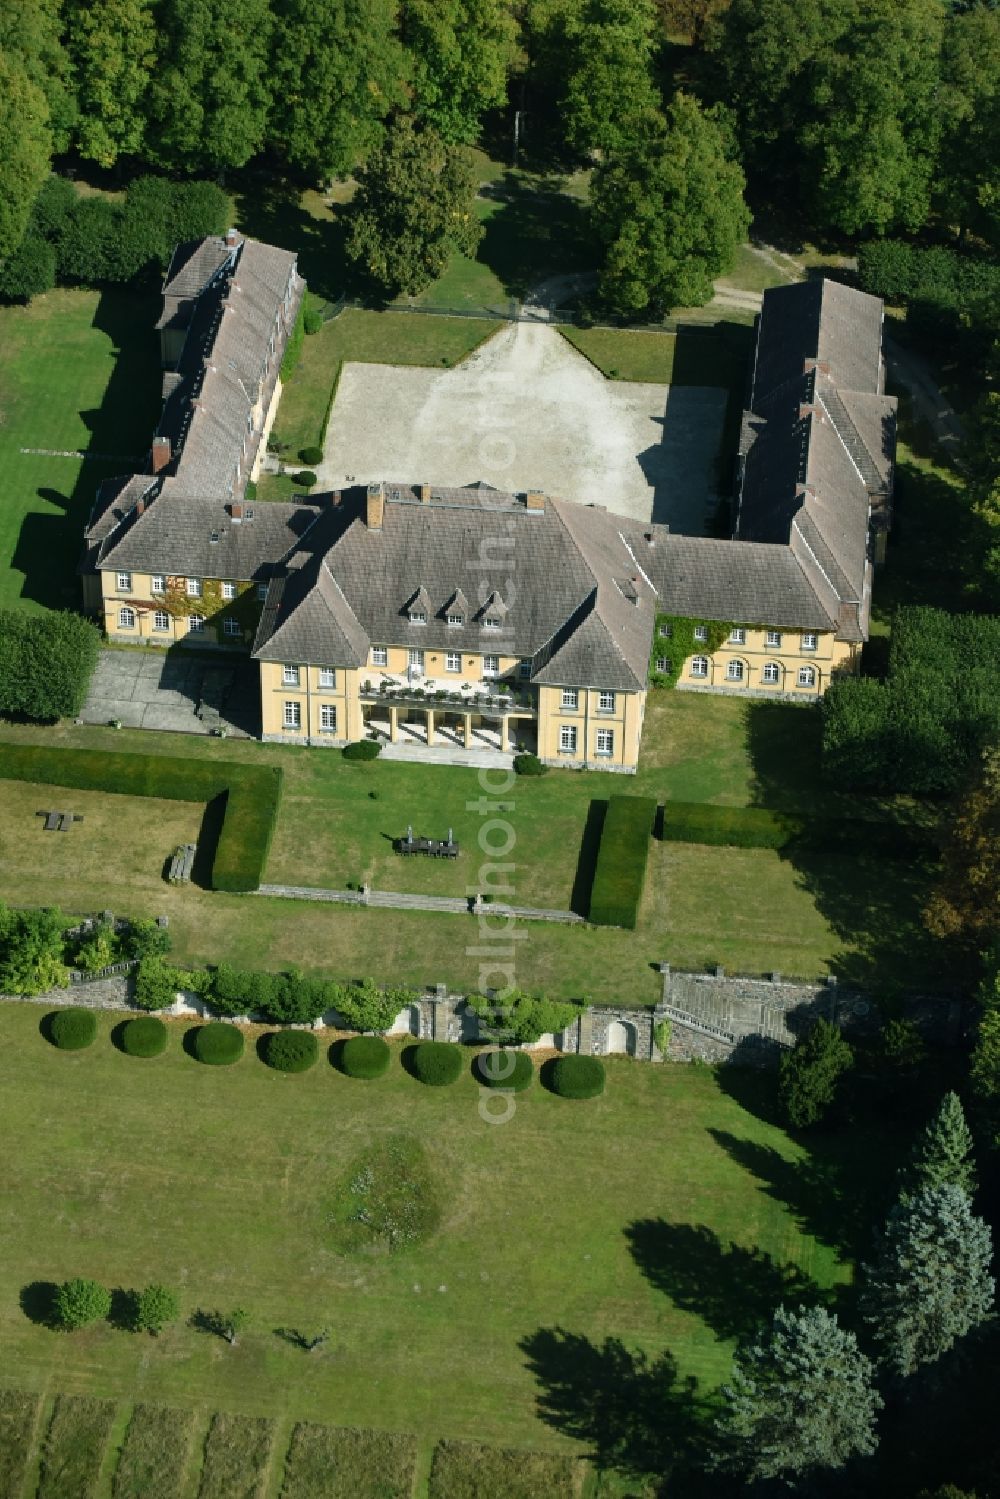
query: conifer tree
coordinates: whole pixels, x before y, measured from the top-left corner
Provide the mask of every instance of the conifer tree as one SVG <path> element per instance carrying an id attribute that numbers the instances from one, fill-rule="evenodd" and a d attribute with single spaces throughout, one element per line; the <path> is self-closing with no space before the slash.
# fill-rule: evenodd
<path id="1" fill-rule="evenodd" d="M 853 1065 L 853 1051 L 837 1027 L 820 1018 L 792 1051 L 783 1054 L 780 1060 L 779 1096 L 789 1122 L 794 1128 L 802 1129 L 818 1123 L 834 1101 L 842 1074 Z"/>
<path id="2" fill-rule="evenodd" d="M 976 1189 L 975 1169 L 972 1159 L 973 1141 L 960 1100 L 954 1092 L 949 1092 L 944 1097 L 936 1113 L 921 1132 L 914 1144 L 910 1160 L 901 1173 L 901 1196 L 912 1196 L 924 1188 L 950 1184 L 956 1186 L 971 1199 Z"/>

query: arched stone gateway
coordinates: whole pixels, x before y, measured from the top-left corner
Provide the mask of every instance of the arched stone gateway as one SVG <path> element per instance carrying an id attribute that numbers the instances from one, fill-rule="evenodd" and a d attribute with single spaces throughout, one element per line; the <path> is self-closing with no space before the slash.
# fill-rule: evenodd
<path id="1" fill-rule="evenodd" d="M 606 1036 L 606 1054 L 624 1054 L 635 1057 L 637 1049 L 637 1030 L 634 1024 L 615 1019 L 608 1026 Z"/>
<path id="2" fill-rule="evenodd" d="M 389 1034 L 409 1034 L 419 1039 L 420 1035 L 420 1006 L 414 1003 L 403 1007 L 394 1019 L 389 1029 Z"/>

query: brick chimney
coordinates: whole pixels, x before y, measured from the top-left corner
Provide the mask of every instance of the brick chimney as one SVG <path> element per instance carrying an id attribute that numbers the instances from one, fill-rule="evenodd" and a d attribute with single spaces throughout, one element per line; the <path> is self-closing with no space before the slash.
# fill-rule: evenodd
<path id="1" fill-rule="evenodd" d="M 527 491 L 525 498 L 527 511 L 542 512 L 545 508 L 545 496 L 543 492 L 537 491 Z"/>
<path id="2" fill-rule="evenodd" d="M 151 447 L 151 468 L 153 474 L 158 474 L 168 465 L 172 457 L 172 449 L 170 439 L 165 436 L 153 436 Z"/>
<path id="3" fill-rule="evenodd" d="M 378 482 L 368 484 L 366 494 L 366 522 L 369 530 L 376 531 L 382 531 L 385 505 L 384 483 Z"/>
<path id="4" fill-rule="evenodd" d="M 420 484 L 418 487 L 418 493 L 421 504 L 430 504 L 432 493 L 432 486 L 428 484 Z"/>
<path id="5" fill-rule="evenodd" d="M 233 524 L 242 524 L 244 512 L 242 501 L 233 501 L 228 508 Z"/>

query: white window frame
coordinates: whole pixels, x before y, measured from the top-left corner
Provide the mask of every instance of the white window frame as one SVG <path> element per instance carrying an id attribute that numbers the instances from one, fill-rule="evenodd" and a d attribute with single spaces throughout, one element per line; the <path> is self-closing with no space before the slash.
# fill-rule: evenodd
<path id="1" fill-rule="evenodd" d="M 798 669 L 797 678 L 797 687 L 806 689 L 814 690 L 816 686 L 816 669 L 811 666 L 803 666 Z"/>
<path id="2" fill-rule="evenodd" d="M 300 686 L 300 669 L 298 665 L 287 664 L 283 664 L 282 669 L 282 686 Z"/>
<path id="3" fill-rule="evenodd" d="M 561 688 L 561 703 L 560 705 L 562 710 L 578 710 L 579 706 L 579 693 L 578 689 L 566 688 Z"/>
<path id="4" fill-rule="evenodd" d="M 464 626 L 464 615 L 457 613 L 449 613 L 447 616 L 447 625 L 451 628 L 456 628 Z"/>
<path id="5" fill-rule="evenodd" d="M 156 594 L 163 594 L 166 590 L 166 580 L 165 575 L 157 574 L 151 575 L 151 593 Z"/>
<path id="6" fill-rule="evenodd" d="M 709 674 L 709 658 L 704 655 L 697 655 L 691 658 L 690 671 L 690 676 L 700 679 L 706 679 Z"/>
<path id="7" fill-rule="evenodd" d="M 192 614 L 188 616 L 188 627 L 189 633 L 204 633 L 205 617 L 199 614 Z"/>
<path id="8" fill-rule="evenodd" d="M 320 704 L 320 732 L 330 734 L 337 734 L 337 709 L 335 704 Z"/>
<path id="9" fill-rule="evenodd" d="M 169 632 L 170 628 L 170 616 L 168 612 L 163 610 L 155 610 L 153 616 L 153 630 L 156 632 Z"/>
<path id="10" fill-rule="evenodd" d="M 773 661 L 769 661 L 764 664 L 762 672 L 762 680 L 764 684 L 770 686 L 780 684 L 781 677 L 780 668 L 777 662 Z"/>
<path id="11" fill-rule="evenodd" d="M 258 602 L 263 602 L 266 600 L 268 589 L 268 584 L 265 582 L 257 584 L 256 594 Z"/>
<path id="12" fill-rule="evenodd" d="M 617 694 L 613 691 L 603 690 L 599 692 L 598 701 L 598 711 L 602 713 L 613 713 L 616 709 Z"/>
<path id="13" fill-rule="evenodd" d="M 672 663 L 670 658 L 660 656 L 655 658 L 655 668 L 657 672 L 664 674 L 670 674 L 672 670 Z"/>
<path id="14" fill-rule="evenodd" d="M 599 728 L 596 731 L 595 750 L 596 755 L 604 757 L 614 756 L 614 730 L 607 728 Z"/>
<path id="15" fill-rule="evenodd" d="M 128 571 L 119 571 L 116 576 L 116 589 L 120 592 L 132 592 L 132 573 Z"/>
<path id="16" fill-rule="evenodd" d="M 283 707 L 282 729 L 287 732 L 294 732 L 301 729 L 301 704 L 294 700 L 284 700 Z"/>
<path id="17" fill-rule="evenodd" d="M 320 688 L 327 689 L 335 689 L 337 685 L 336 676 L 336 669 L 328 667 L 320 667 L 318 670 L 318 684 Z"/>
<path id="18" fill-rule="evenodd" d="M 221 584 L 221 590 L 222 598 L 229 601 L 236 600 L 238 591 L 236 583 L 232 581 L 223 581 Z"/>
<path id="19" fill-rule="evenodd" d="M 576 725 L 562 724 L 560 728 L 559 750 L 560 754 L 576 754 L 578 745 L 578 731 Z"/>
<path id="20" fill-rule="evenodd" d="M 742 683 L 746 677 L 746 670 L 744 662 L 739 658 L 734 658 L 727 663 L 726 674 L 726 680 L 732 682 L 738 682 Z"/>
<path id="21" fill-rule="evenodd" d="M 733 644 L 746 644 L 746 631 L 744 627 L 735 627 L 731 629 L 728 639 L 728 643 Z"/>
<path id="22" fill-rule="evenodd" d="M 425 662 L 424 652 L 422 648 L 416 648 L 410 647 L 408 650 L 408 669 L 423 671 Z"/>
<path id="23" fill-rule="evenodd" d="M 801 639 L 801 647 L 802 651 L 815 652 L 818 646 L 818 635 L 814 632 L 804 632 Z"/>
<path id="24" fill-rule="evenodd" d="M 708 639 L 708 627 L 703 625 L 694 626 L 693 637 L 698 643 L 707 643 Z"/>
<path id="25" fill-rule="evenodd" d="M 500 673 L 500 658 L 496 655 L 484 655 L 482 659 L 482 674 L 484 679 L 494 679 L 499 677 Z"/>
<path id="26" fill-rule="evenodd" d="M 188 597 L 197 598 L 202 597 L 203 592 L 202 581 L 197 578 L 188 577 L 186 580 L 186 593 Z"/>
<path id="27" fill-rule="evenodd" d="M 136 626 L 136 613 L 134 609 L 129 606 L 121 606 L 118 612 L 118 629 L 134 629 Z"/>
<path id="28" fill-rule="evenodd" d="M 231 617 L 226 617 L 223 622 L 223 634 L 232 638 L 242 637 L 242 628 L 238 620 Z"/>
<path id="29" fill-rule="evenodd" d="M 388 667 L 388 648 L 384 646 L 372 646 L 371 651 L 371 663 L 373 666 Z"/>
<path id="30" fill-rule="evenodd" d="M 412 610 L 409 615 L 409 620 L 412 625 L 426 625 L 427 619 L 426 611 L 422 610 Z"/>
<path id="31" fill-rule="evenodd" d="M 499 631 L 502 627 L 502 622 L 500 618 L 496 616 L 486 616 L 483 620 L 483 629 L 490 631 Z"/>
<path id="32" fill-rule="evenodd" d="M 780 631 L 770 629 L 766 631 L 765 642 L 766 647 L 780 649 L 782 644 L 782 636 Z"/>
<path id="33" fill-rule="evenodd" d="M 461 672 L 462 660 L 461 652 L 447 652 L 445 658 L 446 670 L 449 672 Z"/>
<path id="34" fill-rule="evenodd" d="M 522 658 L 519 662 L 518 671 L 518 675 L 521 680 L 530 680 L 532 669 L 532 658 Z"/>
<path id="35" fill-rule="evenodd" d="M 662 623 L 658 629 L 658 637 L 664 639 L 672 639 L 672 626 L 668 623 Z"/>

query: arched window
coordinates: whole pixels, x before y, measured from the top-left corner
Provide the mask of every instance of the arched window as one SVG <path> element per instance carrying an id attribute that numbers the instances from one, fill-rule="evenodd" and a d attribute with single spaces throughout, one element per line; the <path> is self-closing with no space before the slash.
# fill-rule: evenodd
<path id="1" fill-rule="evenodd" d="M 799 668 L 797 678 L 798 686 L 802 688 L 814 688 L 816 683 L 816 671 L 814 667 L 810 666 L 804 666 Z"/>
<path id="2" fill-rule="evenodd" d="M 767 661 L 763 667 L 762 678 L 763 682 L 768 685 L 777 685 L 780 681 L 780 668 L 778 663 L 774 661 Z"/>
<path id="3" fill-rule="evenodd" d="M 135 627 L 136 621 L 136 616 L 135 611 L 130 607 L 126 606 L 119 609 L 118 618 L 118 622 L 119 628 L 131 629 Z"/>
<path id="4" fill-rule="evenodd" d="M 744 662 L 738 658 L 728 661 L 726 673 L 727 680 L 733 682 L 741 682 L 744 680 L 745 670 Z"/>
<path id="5" fill-rule="evenodd" d="M 708 657 L 701 655 L 692 657 L 690 672 L 692 677 L 701 678 L 707 677 L 709 668 Z"/>

